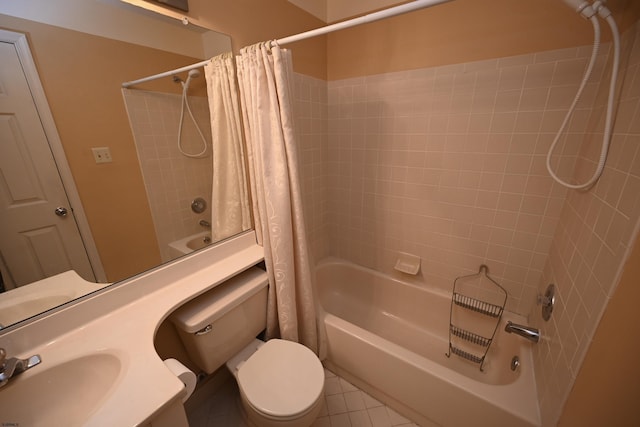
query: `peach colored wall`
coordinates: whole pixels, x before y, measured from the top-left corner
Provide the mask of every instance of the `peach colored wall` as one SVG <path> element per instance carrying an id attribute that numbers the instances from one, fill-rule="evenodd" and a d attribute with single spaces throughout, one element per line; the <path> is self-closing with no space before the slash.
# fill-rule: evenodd
<path id="1" fill-rule="evenodd" d="M 225 1 L 191 0 L 189 4 L 190 8 L 188 15 L 198 19 L 204 26 L 231 36 L 233 48 L 236 52 L 241 48 L 258 42 L 280 38 L 324 26 L 324 22 L 285 0 L 241 0 Z M 326 37 L 317 37 L 309 40 L 287 45 L 293 51 L 295 71 L 301 73 L 319 78 L 326 78 Z"/>
<path id="2" fill-rule="evenodd" d="M 195 62 L 191 58 L 124 43 L 11 17 L 0 15 L 0 28 L 26 33 L 58 131 L 109 281 L 117 281 L 159 264 L 160 258 L 135 148 L 119 84 L 136 77 L 148 75 L 159 69 L 170 69 Z M 114 161 L 110 164 L 95 164 L 90 147 L 110 146 Z M 175 90 L 174 84 L 167 80 L 148 85 L 152 89 Z"/>
<path id="3" fill-rule="evenodd" d="M 369 13 L 375 11 L 392 7 L 402 3 L 408 3 L 408 0 L 403 1 L 393 0 L 352 0 L 347 2 L 340 0 L 327 0 L 327 13 L 327 22 L 335 22 L 342 21 L 349 18 Z"/>
<path id="4" fill-rule="evenodd" d="M 619 286 L 609 303 L 607 309 L 597 330 L 561 417 L 558 426 L 565 427 L 633 426 L 640 425 L 640 413 L 637 406 L 640 393 L 640 365 L 637 358 L 640 353 L 640 340 L 634 338 L 640 336 L 640 322 L 636 303 L 640 298 L 640 244 L 637 242 L 627 263 Z"/>
<path id="5" fill-rule="evenodd" d="M 327 43 L 327 75 L 330 80 L 473 61 L 585 45 L 592 41 L 591 25 L 571 11 L 561 0 L 518 1 L 506 0 L 456 0 L 427 9 L 330 34 Z M 621 10 L 627 6 L 627 0 L 609 1 L 612 10 Z M 633 8 L 638 9 L 637 5 L 629 4 Z"/>
<path id="6" fill-rule="evenodd" d="M 328 21 L 327 17 L 328 7 L 328 0 L 287 0 L 291 3 L 303 9 L 312 14 L 316 17 L 326 22 Z"/>
<path id="7" fill-rule="evenodd" d="M 33 54 L 77 185 L 109 280 L 116 281 L 158 264 L 160 256 L 156 242 L 141 175 L 137 166 L 137 157 L 120 90 L 120 84 L 125 81 L 197 62 L 194 58 L 164 53 L 151 49 L 21 19 L 0 15 L 0 28 L 27 33 Z M 284 0 L 271 1 L 244 0 L 221 3 L 191 1 L 192 13 L 199 15 L 215 29 L 231 35 L 235 49 L 260 41 L 285 36 L 321 26 L 323 22 Z M 324 36 L 289 46 L 294 50 L 296 70 L 324 78 L 326 73 L 326 45 Z M 96 146 L 110 146 L 115 163 L 96 166 L 89 148 Z M 177 86 L 166 79 L 145 84 L 145 89 L 175 92 Z M 123 245 L 127 240 L 135 243 Z"/>

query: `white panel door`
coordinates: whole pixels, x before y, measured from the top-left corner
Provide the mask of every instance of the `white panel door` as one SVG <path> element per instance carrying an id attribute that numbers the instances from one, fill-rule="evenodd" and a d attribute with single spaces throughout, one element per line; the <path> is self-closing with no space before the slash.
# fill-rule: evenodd
<path id="1" fill-rule="evenodd" d="M 72 269 L 87 280 L 96 281 L 50 148 L 31 93 L 14 45 L 10 43 L 0 42 L 0 253 L 5 285 L 9 288 L 22 285 Z"/>

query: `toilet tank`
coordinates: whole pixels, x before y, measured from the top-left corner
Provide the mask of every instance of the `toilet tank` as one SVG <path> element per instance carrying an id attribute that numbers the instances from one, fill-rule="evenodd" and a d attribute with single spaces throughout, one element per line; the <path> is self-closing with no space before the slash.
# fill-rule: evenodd
<path id="1" fill-rule="evenodd" d="M 268 285 L 267 272 L 257 267 L 252 267 L 183 305 L 171 314 L 169 318 L 175 326 L 181 339 L 194 363 L 204 371 L 211 374 L 235 354 L 251 342 L 266 326 L 267 291 Z"/>

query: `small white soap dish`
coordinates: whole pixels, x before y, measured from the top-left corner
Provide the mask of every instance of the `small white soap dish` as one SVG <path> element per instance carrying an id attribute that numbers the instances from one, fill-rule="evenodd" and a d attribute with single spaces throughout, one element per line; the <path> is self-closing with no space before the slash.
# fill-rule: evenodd
<path id="1" fill-rule="evenodd" d="M 421 258 L 417 256 L 410 254 L 401 252 L 396 262 L 394 269 L 403 273 L 413 275 L 417 275 L 420 269 Z"/>

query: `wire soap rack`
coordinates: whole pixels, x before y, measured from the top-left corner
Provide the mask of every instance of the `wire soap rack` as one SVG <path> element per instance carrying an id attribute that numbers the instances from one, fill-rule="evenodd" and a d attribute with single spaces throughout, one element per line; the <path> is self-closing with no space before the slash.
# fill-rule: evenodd
<path id="1" fill-rule="evenodd" d="M 482 372 L 487 353 L 492 343 L 503 313 L 507 298 L 507 291 L 488 275 L 488 266 L 481 264 L 478 273 L 458 277 L 454 281 L 452 298 L 450 310 L 449 339 L 449 349 L 445 356 L 450 357 L 452 353 L 462 358 L 477 364 Z"/>

